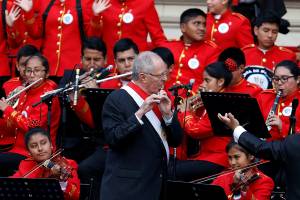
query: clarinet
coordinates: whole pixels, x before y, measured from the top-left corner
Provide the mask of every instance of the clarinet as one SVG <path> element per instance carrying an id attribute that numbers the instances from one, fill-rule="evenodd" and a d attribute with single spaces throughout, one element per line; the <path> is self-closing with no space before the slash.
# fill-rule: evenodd
<path id="1" fill-rule="evenodd" d="M 282 94 L 282 91 L 280 90 L 278 91 L 276 96 L 272 107 L 270 111 L 266 120 L 266 126 L 267 124 L 268 131 L 270 131 L 272 127 L 269 125 L 268 124 L 269 118 L 273 115 L 274 115 L 277 109 L 279 100 Z"/>

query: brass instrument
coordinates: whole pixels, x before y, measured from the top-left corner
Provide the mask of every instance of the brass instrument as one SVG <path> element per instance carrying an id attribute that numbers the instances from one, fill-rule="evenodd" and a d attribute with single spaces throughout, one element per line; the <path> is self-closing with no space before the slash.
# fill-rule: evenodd
<path id="1" fill-rule="evenodd" d="M 269 121 L 270 117 L 274 115 L 277 109 L 279 100 L 282 94 L 282 91 L 280 90 L 278 91 L 276 96 L 272 107 L 270 111 L 266 120 L 266 126 L 267 124 L 268 131 L 270 131 L 272 127 L 269 125 Z"/>
<path id="2" fill-rule="evenodd" d="M 196 112 L 196 110 L 204 106 L 201 97 L 201 92 L 205 92 L 205 88 L 200 88 L 196 94 L 190 97 L 186 98 L 181 98 L 179 106 L 178 106 L 180 111 L 183 112 L 186 110 L 193 112 Z"/>

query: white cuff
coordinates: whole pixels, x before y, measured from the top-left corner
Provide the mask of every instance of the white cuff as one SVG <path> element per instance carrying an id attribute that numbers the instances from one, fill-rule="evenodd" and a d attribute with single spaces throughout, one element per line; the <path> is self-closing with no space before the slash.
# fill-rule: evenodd
<path id="1" fill-rule="evenodd" d="M 135 116 L 139 123 L 142 125 L 144 124 L 142 120 L 138 118 L 136 114 L 135 115 Z"/>
<path id="2" fill-rule="evenodd" d="M 234 140 L 234 141 L 238 143 L 239 138 L 242 133 L 246 131 L 242 126 L 237 126 L 234 130 L 233 134 Z"/>

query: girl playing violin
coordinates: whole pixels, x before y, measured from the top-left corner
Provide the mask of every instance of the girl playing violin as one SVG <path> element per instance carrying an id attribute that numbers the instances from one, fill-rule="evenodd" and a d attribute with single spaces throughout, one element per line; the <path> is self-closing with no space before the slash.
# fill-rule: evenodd
<path id="1" fill-rule="evenodd" d="M 274 186 L 273 180 L 258 170 L 256 166 L 249 168 L 245 168 L 254 162 L 255 158 L 254 156 L 250 154 L 242 147 L 232 140 L 226 147 L 226 151 L 228 155 L 228 159 L 231 169 L 238 169 L 232 172 L 225 175 L 221 175 L 214 180 L 212 184 L 221 186 L 224 190 L 229 200 L 233 199 L 236 200 L 238 199 L 243 200 L 251 200 L 255 199 L 264 200 L 269 200 Z"/>
<path id="2" fill-rule="evenodd" d="M 53 147 L 48 133 L 44 129 L 40 128 L 35 128 L 30 130 L 26 133 L 25 138 L 25 144 L 28 151 L 31 157 L 24 160 L 19 164 L 19 170 L 11 177 L 16 178 L 24 177 L 22 178 L 54 178 L 59 179 L 62 190 L 63 190 L 65 199 L 70 200 L 75 200 L 79 199 L 80 187 L 80 182 L 77 175 L 77 165 L 75 161 L 66 159 L 59 156 L 52 156 L 53 152 Z"/>

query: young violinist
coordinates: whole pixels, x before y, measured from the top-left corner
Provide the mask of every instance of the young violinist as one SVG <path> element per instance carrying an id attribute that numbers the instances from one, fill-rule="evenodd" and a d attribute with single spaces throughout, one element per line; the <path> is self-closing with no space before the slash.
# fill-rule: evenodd
<path id="1" fill-rule="evenodd" d="M 75 161 L 63 158 L 59 155 L 53 156 L 54 152 L 54 148 L 52 145 L 50 137 L 48 133 L 44 129 L 40 128 L 35 128 L 28 131 L 25 136 L 25 144 L 30 156 L 30 157 L 20 162 L 19 169 L 11 178 L 55 178 L 59 180 L 62 189 L 64 193 L 65 200 L 75 200 L 79 199 L 80 187 L 80 182 L 77 175 L 77 165 Z M 44 162 L 46 164 L 40 164 Z"/>
<path id="2" fill-rule="evenodd" d="M 254 163 L 255 157 L 248 152 L 242 147 L 232 140 L 226 147 L 226 151 L 228 155 L 228 159 L 230 166 L 232 170 L 236 169 L 236 171 L 230 172 L 225 175 L 221 175 L 214 180 L 212 184 L 221 186 L 224 190 L 229 200 L 233 199 L 238 200 L 250 200 L 254 199 L 265 200 L 269 200 L 274 186 L 273 180 L 258 170 L 256 166 L 249 168 L 246 167 Z"/>

